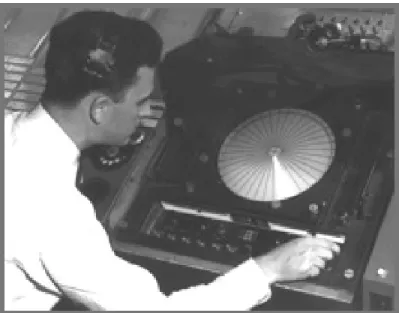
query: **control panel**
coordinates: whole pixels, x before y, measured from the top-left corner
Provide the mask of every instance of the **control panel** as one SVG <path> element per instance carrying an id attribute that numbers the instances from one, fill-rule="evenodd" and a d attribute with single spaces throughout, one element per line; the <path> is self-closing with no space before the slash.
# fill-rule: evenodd
<path id="1" fill-rule="evenodd" d="M 388 8 L 380 9 L 375 8 L 370 9 L 308 8 L 260 8 L 245 8 L 225 9 L 215 23 L 217 29 L 223 29 L 230 34 L 249 34 L 257 36 L 283 37 L 289 35 L 309 35 L 311 31 L 317 30 L 312 36 L 317 38 L 316 43 L 320 48 L 343 46 L 373 51 L 394 51 L 394 40 L 395 14 L 393 9 Z"/>
<path id="2" fill-rule="evenodd" d="M 322 12 L 312 12 L 303 14 L 298 17 L 295 22 L 297 24 L 299 31 L 310 37 L 310 38 L 318 48 L 346 48 L 367 51 L 394 51 L 394 24 L 395 15 L 384 12 L 357 12 L 324 11 Z"/>

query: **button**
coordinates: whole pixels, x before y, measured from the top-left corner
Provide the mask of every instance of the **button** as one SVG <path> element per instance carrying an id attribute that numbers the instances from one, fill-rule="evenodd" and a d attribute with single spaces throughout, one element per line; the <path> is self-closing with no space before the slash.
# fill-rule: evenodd
<path id="1" fill-rule="evenodd" d="M 319 212 L 319 206 L 315 203 L 311 203 L 309 206 L 309 211 L 313 214 L 318 214 Z"/>
<path id="2" fill-rule="evenodd" d="M 186 191 L 189 193 L 193 193 L 195 190 L 195 186 L 193 182 L 186 182 Z"/>
<path id="3" fill-rule="evenodd" d="M 172 218 L 174 219 L 171 219 L 170 223 L 172 227 L 176 227 L 178 224 L 178 220 L 176 218 Z"/>
<path id="4" fill-rule="evenodd" d="M 200 227 L 201 232 L 202 231 L 207 231 L 205 230 L 209 229 L 208 225 L 204 224 L 201 224 Z"/>
<path id="5" fill-rule="evenodd" d="M 249 253 L 252 253 L 253 248 L 252 245 L 248 244 L 245 244 L 244 247 Z"/>
<path id="6" fill-rule="evenodd" d="M 352 130 L 349 128 L 344 128 L 341 133 L 342 133 L 342 136 L 345 137 L 351 137 L 352 133 Z"/>
<path id="7" fill-rule="evenodd" d="M 200 161 L 203 163 L 207 163 L 209 160 L 209 156 L 205 153 L 201 153 L 199 157 Z"/>
<path id="8" fill-rule="evenodd" d="M 255 222 L 256 226 L 263 228 L 267 228 L 268 226 L 268 222 L 266 220 L 258 219 Z"/>
<path id="9" fill-rule="evenodd" d="M 175 117 L 173 121 L 174 125 L 177 126 L 182 126 L 183 124 L 183 119 L 179 117 Z"/>
<path id="10" fill-rule="evenodd" d="M 388 271 L 386 269 L 382 268 L 378 268 L 377 271 L 377 275 L 381 278 L 385 279 L 388 275 Z"/>
<path id="11" fill-rule="evenodd" d="M 344 272 L 344 277 L 348 279 L 352 279 L 354 276 L 354 270 L 352 269 L 346 269 Z"/>
<path id="12" fill-rule="evenodd" d="M 167 239 L 172 240 L 170 241 L 175 241 L 176 239 L 176 235 L 172 233 L 170 233 L 167 235 Z"/>
<path id="13" fill-rule="evenodd" d="M 203 248 L 203 246 L 204 248 L 206 244 L 205 243 L 203 240 L 197 239 L 199 240 L 196 240 L 197 245 Z"/>
<path id="14" fill-rule="evenodd" d="M 247 242 L 251 242 L 255 241 L 258 235 L 258 232 L 253 230 L 246 230 L 242 237 L 243 240 Z"/>
<path id="15" fill-rule="evenodd" d="M 155 237 L 160 238 L 162 238 L 164 234 L 164 233 L 163 231 L 159 231 L 155 229 L 150 233 Z"/>
<path id="16" fill-rule="evenodd" d="M 212 243 L 212 248 L 213 248 L 218 251 L 220 251 L 222 248 L 222 244 L 218 243 Z"/>
<path id="17" fill-rule="evenodd" d="M 184 236 L 181 238 L 181 241 L 187 244 L 191 244 L 192 242 L 191 238 Z"/>
<path id="18" fill-rule="evenodd" d="M 238 247 L 235 246 L 230 244 L 226 244 L 226 247 L 227 251 L 228 251 L 232 253 L 234 253 L 238 251 Z"/>
<path id="19" fill-rule="evenodd" d="M 222 224 L 222 225 L 219 226 L 217 230 L 217 234 L 221 236 L 222 236 L 226 235 L 227 231 L 227 230 L 226 226 Z"/>
<path id="20" fill-rule="evenodd" d="M 271 203 L 271 207 L 274 209 L 278 209 L 281 208 L 282 205 L 280 201 L 272 201 Z"/>

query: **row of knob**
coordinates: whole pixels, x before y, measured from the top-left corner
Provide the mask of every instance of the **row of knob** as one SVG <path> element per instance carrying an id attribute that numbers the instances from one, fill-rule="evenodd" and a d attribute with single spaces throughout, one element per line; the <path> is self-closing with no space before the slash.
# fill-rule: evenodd
<path id="1" fill-rule="evenodd" d="M 337 17 L 331 17 L 329 20 L 323 16 L 318 18 L 318 22 L 321 23 L 329 23 L 336 24 L 334 23 L 346 24 L 349 22 L 349 18 L 347 17 L 345 17 L 339 21 Z M 374 25 L 382 27 L 384 23 L 384 20 L 380 19 L 374 24 Z M 360 25 L 361 23 L 360 19 L 358 18 L 356 18 L 351 22 L 355 25 Z M 364 25 L 371 25 L 372 23 L 372 18 L 368 18 L 368 19 L 364 21 Z"/>
<path id="2" fill-rule="evenodd" d="M 153 230 L 150 235 L 160 239 L 166 239 L 173 242 L 180 242 L 189 245 L 194 244 L 198 247 L 203 248 L 211 248 L 218 252 L 225 251 L 232 253 L 236 253 L 242 251 L 239 246 L 230 243 L 212 242 L 208 242 L 204 239 L 200 238 L 193 238 L 187 235 L 178 235 L 177 233 L 160 231 L 158 230 Z M 250 245 L 243 245 L 247 250 L 251 248 Z"/>
<path id="3" fill-rule="evenodd" d="M 362 22 L 359 18 L 355 18 L 351 20 L 347 17 L 340 18 L 336 17 L 327 18 L 325 17 L 319 17 L 316 22 L 318 25 L 322 27 L 327 24 L 335 26 L 341 35 L 346 36 L 360 35 L 362 37 L 367 37 L 369 36 L 379 38 L 381 39 L 383 43 L 389 43 L 391 41 L 390 37 L 392 37 L 394 32 L 394 28 L 393 24 L 386 20 L 380 19 L 376 19 L 368 18 Z"/>

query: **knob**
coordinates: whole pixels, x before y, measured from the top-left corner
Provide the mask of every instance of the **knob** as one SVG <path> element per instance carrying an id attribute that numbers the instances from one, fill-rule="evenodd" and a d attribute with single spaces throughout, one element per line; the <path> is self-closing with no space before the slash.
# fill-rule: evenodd
<path id="1" fill-rule="evenodd" d="M 195 191 L 195 187 L 194 183 L 190 182 L 186 182 L 186 191 L 189 193 L 193 193 Z"/>
<path id="2" fill-rule="evenodd" d="M 158 238 L 162 238 L 164 235 L 163 231 L 153 230 L 152 233 L 152 235 Z"/>
<path id="3" fill-rule="evenodd" d="M 221 235 L 222 236 L 226 234 L 227 232 L 227 231 L 226 227 L 222 226 L 220 226 L 217 231 L 218 235 Z"/>
<path id="4" fill-rule="evenodd" d="M 191 244 L 192 240 L 188 237 L 183 236 L 181 239 L 182 241 L 183 242 L 187 244 Z"/>
<path id="5" fill-rule="evenodd" d="M 218 243 L 212 243 L 212 248 L 213 248 L 218 251 L 220 251 L 222 247 L 222 244 Z"/>
<path id="6" fill-rule="evenodd" d="M 203 247 L 205 247 L 205 242 L 202 240 L 198 239 L 196 242 L 198 246 Z"/>
<path id="7" fill-rule="evenodd" d="M 344 272 L 344 277 L 347 279 L 352 279 L 354 276 L 354 270 L 352 269 L 346 269 Z"/>
<path id="8" fill-rule="evenodd" d="M 209 156 L 205 153 L 204 152 L 200 154 L 199 158 L 202 163 L 207 163 L 209 160 Z"/>
<path id="9" fill-rule="evenodd" d="M 309 211 L 313 214 L 317 215 L 319 212 L 319 206 L 315 203 L 311 203 L 309 206 Z"/>
<path id="10" fill-rule="evenodd" d="M 175 241 L 176 239 L 176 235 L 171 233 L 167 235 L 167 239 L 172 240 L 170 241 Z"/>
<path id="11" fill-rule="evenodd" d="M 234 253 L 238 251 L 238 247 L 234 246 L 230 244 L 228 244 L 227 243 L 226 248 L 229 252 Z"/>
<path id="12" fill-rule="evenodd" d="M 384 279 L 388 276 L 388 271 L 386 269 L 382 268 L 378 268 L 377 271 L 377 276 Z"/>
<path id="13" fill-rule="evenodd" d="M 183 119 L 179 117 L 175 117 L 173 121 L 174 125 L 179 127 L 183 125 Z"/>
<path id="14" fill-rule="evenodd" d="M 339 216 L 339 219 L 342 224 L 342 225 L 347 226 L 349 223 L 349 217 L 350 217 L 348 213 L 346 212 L 344 213 L 343 214 Z"/>

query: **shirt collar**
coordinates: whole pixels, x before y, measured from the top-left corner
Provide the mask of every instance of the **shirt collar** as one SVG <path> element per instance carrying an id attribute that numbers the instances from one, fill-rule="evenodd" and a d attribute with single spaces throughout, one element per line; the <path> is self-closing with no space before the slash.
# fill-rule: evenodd
<path id="1" fill-rule="evenodd" d="M 16 137 L 18 141 L 22 141 L 26 144 L 32 146 L 32 153 L 37 151 L 41 155 L 47 159 L 52 158 L 63 163 L 67 162 L 76 165 L 80 154 L 79 150 L 75 144 L 43 107 L 39 104 L 34 110 L 28 113 L 24 113 L 17 117 L 15 121 L 16 131 Z"/>

